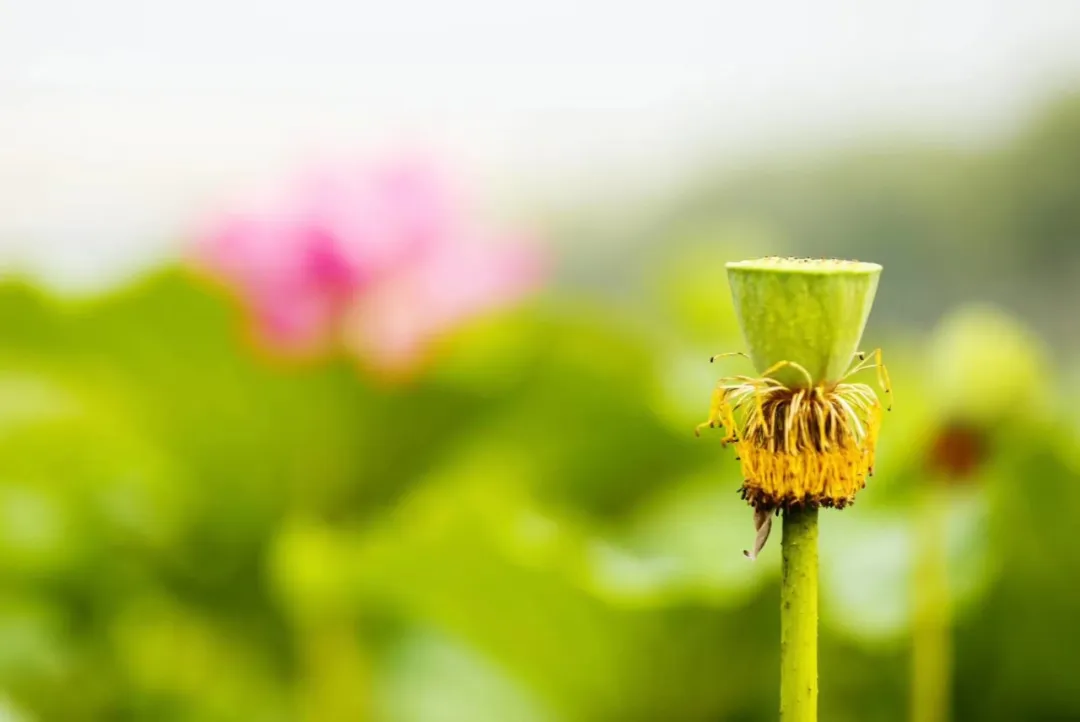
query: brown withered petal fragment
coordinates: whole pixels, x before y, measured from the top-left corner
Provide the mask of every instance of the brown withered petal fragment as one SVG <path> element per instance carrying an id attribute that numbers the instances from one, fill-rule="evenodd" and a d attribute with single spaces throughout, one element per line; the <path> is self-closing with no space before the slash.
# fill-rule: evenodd
<path id="1" fill-rule="evenodd" d="M 752 551 L 744 550 L 744 555 L 751 560 L 755 560 L 765 545 L 771 531 L 772 521 L 772 511 L 765 509 L 754 509 L 754 524 L 756 534 Z"/>

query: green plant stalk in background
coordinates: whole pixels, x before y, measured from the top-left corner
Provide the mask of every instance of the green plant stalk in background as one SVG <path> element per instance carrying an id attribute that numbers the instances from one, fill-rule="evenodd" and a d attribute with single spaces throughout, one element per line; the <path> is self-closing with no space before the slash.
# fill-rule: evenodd
<path id="1" fill-rule="evenodd" d="M 948 503 L 938 485 L 928 484 L 920 490 L 920 507 L 916 522 L 913 591 L 913 618 L 911 722 L 947 722 L 950 717 L 952 672 L 951 605 L 947 579 L 946 514 Z"/>
<path id="2" fill-rule="evenodd" d="M 994 449 L 1007 441 L 994 430 L 1027 428 L 1048 409 L 1050 354 L 1042 341 L 1015 318 L 991 306 L 973 302 L 949 312 L 934 332 L 925 355 L 927 385 L 924 393 L 931 398 L 942 421 L 927 450 L 928 471 L 915 491 L 913 564 L 910 581 L 913 611 L 909 703 L 912 722 L 947 722 L 953 717 L 955 600 L 950 581 L 948 541 L 949 522 L 948 515 L 955 489 L 966 487 L 973 490 L 988 480 L 980 475 L 993 460 Z"/>
<path id="3" fill-rule="evenodd" d="M 784 722 L 817 722 L 818 676 L 817 632 L 818 624 L 818 510 L 814 508 L 788 509 L 783 515 L 781 603 L 781 684 L 780 719 Z"/>

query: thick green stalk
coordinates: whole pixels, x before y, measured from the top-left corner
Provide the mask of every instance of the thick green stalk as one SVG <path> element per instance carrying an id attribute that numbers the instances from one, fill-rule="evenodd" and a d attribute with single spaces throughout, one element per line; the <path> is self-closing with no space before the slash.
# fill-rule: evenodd
<path id="1" fill-rule="evenodd" d="M 818 509 L 802 509 L 784 511 L 782 539 L 781 638 L 781 692 L 780 715 L 781 722 L 816 722 L 818 694 L 818 662 L 817 643 L 818 621 Z"/>
<path id="2" fill-rule="evenodd" d="M 952 661 L 950 598 L 948 586 L 945 537 L 947 500 L 936 486 L 928 483 L 920 492 L 922 498 L 916 528 L 916 549 L 913 585 L 914 605 L 911 718 L 913 722 L 949 722 Z"/>

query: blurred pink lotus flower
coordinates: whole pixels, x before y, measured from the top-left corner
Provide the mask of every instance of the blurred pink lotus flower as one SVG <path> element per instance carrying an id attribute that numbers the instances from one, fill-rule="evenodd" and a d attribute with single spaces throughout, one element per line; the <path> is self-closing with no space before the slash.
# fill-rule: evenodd
<path id="1" fill-rule="evenodd" d="M 429 163 L 412 160 L 393 160 L 375 165 L 353 164 L 320 168 L 268 201 L 234 209 L 217 219 L 196 244 L 196 263 L 231 288 L 252 314 L 256 336 L 265 346 L 280 353 L 312 355 L 340 346 L 357 356 L 364 365 L 390 376 L 407 375 L 421 365 L 438 340 L 472 317 L 508 306 L 534 290 L 543 279 L 546 263 L 535 247 L 521 244 L 519 238 L 503 238 L 478 223 L 452 185 Z"/>

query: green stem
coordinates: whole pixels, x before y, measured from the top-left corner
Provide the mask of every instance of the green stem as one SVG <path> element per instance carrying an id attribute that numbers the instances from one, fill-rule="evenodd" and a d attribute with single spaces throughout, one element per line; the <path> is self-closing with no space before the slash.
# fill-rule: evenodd
<path id="1" fill-rule="evenodd" d="M 781 609 L 781 693 L 780 718 L 782 722 L 817 722 L 818 682 L 817 629 L 818 621 L 818 509 L 786 510 L 783 519 Z"/>
<path id="2" fill-rule="evenodd" d="M 947 500 L 936 486 L 930 485 L 921 490 L 921 508 L 917 518 L 915 563 L 913 585 L 914 603 L 911 719 L 915 722 L 946 722 L 949 718 L 952 662 L 950 594 L 948 588 L 945 541 Z"/>

